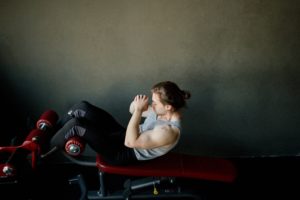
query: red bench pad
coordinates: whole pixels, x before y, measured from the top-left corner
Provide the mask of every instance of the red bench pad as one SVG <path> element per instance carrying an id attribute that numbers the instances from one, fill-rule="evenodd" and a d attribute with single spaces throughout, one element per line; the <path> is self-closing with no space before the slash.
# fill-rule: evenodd
<path id="1" fill-rule="evenodd" d="M 175 153 L 170 153 L 163 156 L 152 160 L 136 163 L 132 165 L 120 166 L 109 165 L 104 161 L 100 155 L 97 155 L 96 165 L 99 170 L 106 173 L 115 174 L 119 174 L 131 176 L 142 176 L 165 177 L 181 177 L 197 179 L 214 181 L 229 182 L 233 182 L 236 177 L 236 169 L 232 162 L 228 160 L 220 158 L 201 157 L 201 156 L 190 155 Z"/>

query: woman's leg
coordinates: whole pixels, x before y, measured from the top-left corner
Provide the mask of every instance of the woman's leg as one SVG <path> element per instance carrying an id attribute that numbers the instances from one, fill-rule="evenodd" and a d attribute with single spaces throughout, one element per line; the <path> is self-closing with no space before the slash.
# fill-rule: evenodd
<path id="1" fill-rule="evenodd" d="M 134 154 L 133 149 L 127 148 L 129 147 L 124 146 L 124 142 L 125 134 L 124 132 L 116 134 L 112 137 L 108 134 L 99 134 L 99 132 L 104 130 L 99 130 L 98 127 L 93 126 L 93 124 L 86 120 L 78 118 L 73 118 L 66 123 L 54 136 L 51 141 L 51 146 L 56 146 L 60 148 L 64 148 L 66 141 L 73 136 L 78 136 L 82 138 L 87 142 L 92 149 L 104 157 L 105 160 L 111 164 L 120 165 L 131 163 L 136 161 L 136 158 Z M 117 134 L 120 137 L 116 137 Z"/>
<path id="2" fill-rule="evenodd" d="M 63 149 L 66 142 L 70 137 L 74 136 L 78 136 L 80 137 L 86 133 L 84 132 L 86 132 L 79 119 L 73 118 L 72 118 L 64 124 L 63 127 L 60 128 L 51 139 L 51 143 L 50 141 L 51 146 L 56 146 Z"/>
<path id="3" fill-rule="evenodd" d="M 81 101 L 80 103 L 76 104 L 70 108 L 67 114 L 61 119 L 61 123 L 62 125 L 66 123 L 69 120 L 73 118 L 84 118 L 94 124 L 94 126 L 98 126 L 102 130 L 106 130 L 107 133 L 117 132 L 125 130 L 123 126 L 122 126 L 117 122 L 113 116 L 106 111 L 100 108 L 93 105 L 86 101 Z"/>

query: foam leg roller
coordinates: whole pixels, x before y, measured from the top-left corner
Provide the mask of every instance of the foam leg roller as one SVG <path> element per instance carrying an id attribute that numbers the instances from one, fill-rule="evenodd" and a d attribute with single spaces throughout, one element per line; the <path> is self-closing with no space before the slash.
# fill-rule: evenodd
<path id="1" fill-rule="evenodd" d="M 58 115 L 55 111 L 51 110 L 48 110 L 44 112 L 40 117 L 36 124 L 36 127 L 39 129 L 44 131 L 48 129 L 53 127 L 56 123 L 58 119 Z"/>
<path id="2" fill-rule="evenodd" d="M 84 150 L 85 146 L 85 142 L 84 141 L 83 142 L 81 138 L 77 137 L 73 137 L 71 138 L 66 142 L 65 146 L 65 150 L 69 155 L 73 156 L 77 156 L 81 154 Z"/>

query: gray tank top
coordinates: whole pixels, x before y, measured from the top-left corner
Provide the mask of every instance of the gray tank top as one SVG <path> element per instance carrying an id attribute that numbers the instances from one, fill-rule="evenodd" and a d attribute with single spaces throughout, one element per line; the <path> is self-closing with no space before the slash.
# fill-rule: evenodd
<path id="1" fill-rule="evenodd" d="M 153 159 L 157 157 L 161 156 L 165 154 L 171 150 L 176 146 L 178 142 L 180 137 L 179 136 L 174 144 L 167 147 L 161 147 L 150 149 L 146 149 L 134 148 L 134 152 L 138 160 L 148 160 Z M 140 130 L 140 133 L 143 134 L 143 132 L 150 130 L 153 130 L 155 126 L 162 125 L 168 125 L 177 127 L 180 131 L 181 130 L 181 126 L 180 121 L 169 121 L 161 120 L 157 119 L 157 114 L 156 116 L 155 112 L 151 112 L 145 120 L 144 123 L 139 126 Z"/>

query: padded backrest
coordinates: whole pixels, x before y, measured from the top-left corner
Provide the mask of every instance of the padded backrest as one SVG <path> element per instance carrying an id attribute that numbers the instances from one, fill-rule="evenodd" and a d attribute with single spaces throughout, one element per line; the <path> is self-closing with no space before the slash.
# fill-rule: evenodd
<path id="1" fill-rule="evenodd" d="M 228 160 L 220 158 L 213 158 L 182 154 L 178 153 L 170 153 L 164 156 L 151 160 L 147 161 L 143 161 L 131 165 L 121 166 L 117 166 L 111 165 L 105 162 L 101 156 L 102 155 L 97 154 L 96 164 L 98 169 L 103 172 L 114 174 L 119 174 L 131 176 L 144 176 L 167 177 L 181 177 L 197 179 L 214 181 L 227 182 L 233 182 L 237 175 L 235 166 Z"/>

